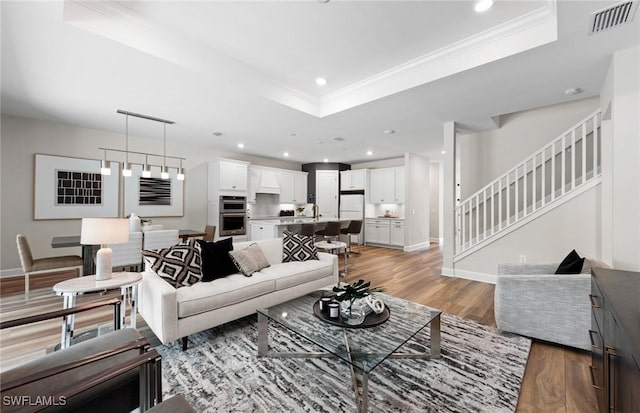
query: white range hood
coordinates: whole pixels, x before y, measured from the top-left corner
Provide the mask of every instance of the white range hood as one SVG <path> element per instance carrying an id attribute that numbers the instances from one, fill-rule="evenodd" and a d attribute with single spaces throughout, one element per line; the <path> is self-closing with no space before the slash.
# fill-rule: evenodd
<path id="1" fill-rule="evenodd" d="M 273 171 L 263 170 L 261 173 L 259 184 L 257 188 L 256 193 L 276 194 L 280 194 L 280 186 L 277 179 L 276 175 Z"/>

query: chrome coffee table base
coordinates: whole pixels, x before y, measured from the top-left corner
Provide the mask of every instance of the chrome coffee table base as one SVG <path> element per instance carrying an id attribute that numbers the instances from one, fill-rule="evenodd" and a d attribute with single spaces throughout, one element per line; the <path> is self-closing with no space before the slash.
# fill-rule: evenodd
<path id="1" fill-rule="evenodd" d="M 379 353 L 361 352 L 355 352 L 351 350 L 346 329 L 342 329 L 351 372 L 352 384 L 355 394 L 358 411 L 362 413 L 368 412 L 369 404 L 369 377 L 372 371 L 366 372 L 355 367 L 353 359 L 357 357 L 376 355 Z M 285 358 L 310 358 L 337 357 L 329 352 L 277 352 L 269 351 L 268 334 L 268 324 L 269 318 L 258 311 L 258 357 Z M 385 358 L 432 359 L 441 358 L 440 349 L 441 336 L 440 331 L 440 313 L 429 323 L 430 331 L 429 346 L 431 350 L 427 353 L 407 353 L 395 352 L 390 354 Z M 358 372 L 360 376 L 358 379 Z"/>

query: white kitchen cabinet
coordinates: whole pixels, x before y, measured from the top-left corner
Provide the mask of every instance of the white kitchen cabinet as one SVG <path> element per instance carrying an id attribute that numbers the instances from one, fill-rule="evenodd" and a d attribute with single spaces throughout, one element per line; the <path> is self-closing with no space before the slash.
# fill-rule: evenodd
<path id="1" fill-rule="evenodd" d="M 249 224 L 250 230 L 250 240 L 255 241 L 276 238 L 276 226 L 273 224 L 263 223 L 257 222 L 253 223 L 253 222 Z"/>
<path id="2" fill-rule="evenodd" d="M 375 204 L 386 203 L 395 203 L 395 168 L 383 168 L 381 169 L 375 169 L 370 171 L 370 184 L 369 195 L 370 202 Z"/>
<path id="3" fill-rule="evenodd" d="M 239 161 L 229 160 L 223 160 L 221 159 L 219 163 L 220 164 L 219 179 L 219 187 L 220 191 L 239 192 L 247 192 L 247 177 L 248 163 Z"/>
<path id="4" fill-rule="evenodd" d="M 253 167 L 249 166 L 248 170 L 247 189 L 247 203 L 255 204 L 256 200 L 256 195 L 261 176 L 261 171 Z"/>
<path id="5" fill-rule="evenodd" d="M 303 172 L 278 171 L 276 175 L 280 189 L 279 201 L 282 203 L 307 204 L 307 173 Z"/>
<path id="6" fill-rule="evenodd" d="M 404 246 L 404 220 L 392 220 L 390 223 L 390 244 L 393 246 Z"/>
<path id="7" fill-rule="evenodd" d="M 366 178 L 367 169 L 360 169 L 358 170 L 348 170 L 340 172 L 341 175 L 340 188 L 342 191 L 355 190 L 365 190 Z"/>
<path id="8" fill-rule="evenodd" d="M 404 167 L 396 167 L 392 168 L 373 169 L 370 172 L 369 199 L 371 203 L 377 204 L 386 203 L 404 203 Z"/>
<path id="9" fill-rule="evenodd" d="M 365 242 L 368 243 L 390 245 L 390 225 L 389 220 L 379 219 L 365 219 Z"/>

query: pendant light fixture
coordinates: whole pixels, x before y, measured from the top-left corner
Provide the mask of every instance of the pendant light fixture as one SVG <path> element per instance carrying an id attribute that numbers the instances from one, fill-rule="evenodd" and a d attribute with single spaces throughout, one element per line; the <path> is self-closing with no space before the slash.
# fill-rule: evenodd
<path id="1" fill-rule="evenodd" d="M 106 149 L 104 151 L 104 157 L 102 161 L 101 159 L 101 167 L 100 171 L 101 175 L 111 175 L 111 169 L 107 160 Z"/>
<path id="2" fill-rule="evenodd" d="M 150 178 L 151 177 L 151 173 L 150 166 L 148 162 L 148 155 L 145 155 L 145 162 L 143 166 L 142 175 L 142 177 L 146 178 Z"/>
<path id="3" fill-rule="evenodd" d="M 167 166 L 166 165 L 166 123 L 163 123 L 164 129 L 164 135 L 163 156 L 163 164 L 161 174 L 161 178 L 164 179 L 169 179 L 169 175 Z"/>
<path id="4" fill-rule="evenodd" d="M 131 177 L 132 175 L 131 164 L 129 163 L 128 156 L 129 155 L 128 148 L 128 113 L 125 118 L 126 118 L 126 124 L 125 145 L 125 161 L 123 165 L 122 175 L 125 177 Z"/>
<path id="5" fill-rule="evenodd" d="M 119 149 L 99 147 L 98 149 L 104 151 L 104 159 L 101 160 L 101 168 L 100 170 L 102 175 L 110 175 L 111 171 L 107 157 L 107 151 L 125 153 L 125 160 L 123 164 L 122 175 L 126 177 L 132 176 L 132 165 L 129 161 L 129 155 L 144 156 L 144 163 L 142 166 L 141 177 L 146 178 L 151 178 L 151 168 L 152 164 L 149 163 L 149 157 L 156 158 L 162 157 L 163 160 L 162 165 L 154 164 L 152 165 L 161 167 L 161 171 L 160 178 L 165 179 L 170 179 L 169 169 L 167 165 L 167 158 L 179 160 L 180 164 L 179 168 L 175 168 L 177 173 L 175 179 L 183 181 L 185 178 L 182 162 L 185 158 L 174 156 L 167 156 L 166 149 L 166 124 L 172 125 L 176 122 L 170 120 L 154 117 L 138 113 L 126 111 L 118 109 L 116 112 L 126 116 L 125 121 L 125 149 Z M 147 152 L 129 151 L 128 142 L 128 117 L 131 116 L 157 122 L 163 123 L 163 150 L 162 154 Z"/>

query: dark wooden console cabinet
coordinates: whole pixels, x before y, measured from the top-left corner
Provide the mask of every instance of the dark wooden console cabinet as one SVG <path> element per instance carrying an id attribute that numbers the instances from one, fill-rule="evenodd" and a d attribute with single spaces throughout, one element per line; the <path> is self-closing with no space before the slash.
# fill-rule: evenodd
<path id="1" fill-rule="evenodd" d="M 592 316 L 590 335 L 592 346 L 592 364 L 591 368 L 592 382 L 597 394 L 600 412 L 605 413 L 615 412 L 632 413 L 640 412 L 640 273 L 608 269 L 593 269 L 591 294 Z"/>

